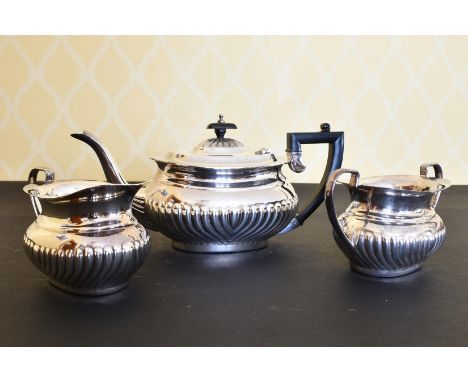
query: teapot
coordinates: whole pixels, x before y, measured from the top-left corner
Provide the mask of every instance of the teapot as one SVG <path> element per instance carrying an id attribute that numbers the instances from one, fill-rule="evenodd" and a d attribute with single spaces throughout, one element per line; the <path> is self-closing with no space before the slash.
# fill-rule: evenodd
<path id="1" fill-rule="evenodd" d="M 132 206 L 133 214 L 146 228 L 160 232 L 171 239 L 174 248 L 191 252 L 220 253 L 256 250 L 265 247 L 268 239 L 277 234 L 283 234 L 300 226 L 323 203 L 325 183 L 330 173 L 341 166 L 344 147 L 344 132 L 331 132 L 329 124 L 323 123 L 319 132 L 287 133 L 287 158 L 281 158 L 264 148 L 251 152 L 238 140 L 225 136 L 228 130 L 238 129 L 236 124 L 225 122 L 221 114 L 217 122 L 209 124 L 207 128 L 214 131 L 217 136 L 203 141 L 191 152 L 170 154 L 164 159 L 152 158 L 159 167 L 154 178 L 144 184 L 135 197 Z M 328 160 L 320 183 L 311 194 L 311 198 L 304 209 L 298 213 L 298 197 L 293 187 L 281 170 L 285 163 L 295 172 L 305 171 L 305 166 L 302 162 L 302 144 L 328 143 Z M 90 145 L 98 156 L 108 181 L 120 183 L 124 180 L 109 151 L 91 134 L 85 132 L 74 136 Z"/>
<path id="2" fill-rule="evenodd" d="M 435 211 L 441 192 L 450 186 L 450 182 L 444 178 L 441 166 L 433 162 L 420 165 L 420 176 L 402 175 L 379 176 L 360 180 L 359 171 L 348 169 L 339 169 L 333 172 L 327 182 L 325 196 L 328 215 L 332 225 L 334 238 L 339 247 L 348 258 L 352 269 L 363 274 L 376 277 L 391 277 L 400 276 L 419 270 L 426 259 L 436 253 L 445 240 L 446 228 L 441 218 Z M 352 200 L 346 211 L 337 217 L 333 200 L 335 186 L 341 176 L 347 173 L 351 175 L 350 180 L 347 186 Z M 428 170 L 434 167 L 435 177 L 427 177 Z"/>
<path id="3" fill-rule="evenodd" d="M 24 236 L 24 245 L 26 253 L 33 264 L 48 277 L 51 284 L 67 292 L 84 295 L 102 295 L 116 292 L 127 286 L 130 278 L 143 263 L 149 252 L 150 238 L 143 226 L 139 224 L 130 212 L 131 202 L 140 185 L 120 184 L 113 184 L 105 182 L 76 180 L 55 181 L 54 171 L 46 168 L 38 167 L 30 171 L 27 185 L 22 189 L 30 196 L 36 219 L 28 228 Z M 37 178 L 39 173 L 45 173 L 45 182 L 38 182 Z"/>

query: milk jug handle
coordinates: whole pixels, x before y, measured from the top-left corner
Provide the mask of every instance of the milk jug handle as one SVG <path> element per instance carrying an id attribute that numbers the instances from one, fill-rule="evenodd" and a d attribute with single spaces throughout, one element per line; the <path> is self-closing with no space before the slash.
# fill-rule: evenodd
<path id="1" fill-rule="evenodd" d="M 342 230 L 338 220 L 334 203 L 334 192 L 336 183 L 340 177 L 344 174 L 348 173 L 351 175 L 349 183 L 349 187 L 357 187 L 359 183 L 360 174 L 357 170 L 347 169 L 338 169 L 333 172 L 330 176 L 327 181 L 325 192 L 325 204 L 327 209 L 327 213 L 330 221 L 336 234 L 340 238 L 342 243 L 348 247 L 351 251 L 355 251 L 351 243 Z"/>
<path id="2" fill-rule="evenodd" d="M 44 183 L 51 183 L 54 181 L 55 177 L 54 171 L 48 168 L 42 167 L 36 167 L 31 170 L 28 176 L 28 183 L 33 184 L 40 184 L 37 182 L 37 178 L 40 172 L 42 172 L 45 174 L 45 178 Z M 42 208 L 39 200 L 34 194 L 30 194 L 31 201 L 36 217 L 41 214 Z"/>
<path id="3" fill-rule="evenodd" d="M 31 170 L 28 176 L 28 183 L 33 184 L 38 184 L 37 181 L 37 177 L 40 172 L 44 172 L 45 178 L 44 183 L 51 183 L 54 181 L 55 177 L 54 171 L 51 169 L 43 167 L 36 167 Z"/>
<path id="4" fill-rule="evenodd" d="M 436 163 L 425 163 L 420 165 L 420 175 L 423 177 L 427 178 L 428 170 L 431 166 L 434 170 L 435 178 L 438 179 L 442 179 L 443 177 L 443 171 L 441 165 Z"/>

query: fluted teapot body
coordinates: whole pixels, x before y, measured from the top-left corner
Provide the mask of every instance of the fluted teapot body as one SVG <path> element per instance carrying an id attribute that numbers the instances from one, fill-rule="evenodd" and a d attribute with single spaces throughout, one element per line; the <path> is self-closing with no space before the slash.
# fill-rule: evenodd
<path id="1" fill-rule="evenodd" d="M 204 252 L 213 253 L 247 251 L 266 247 L 268 239 L 279 233 L 285 233 L 301 225 L 323 201 L 325 181 L 331 171 L 340 167 L 343 154 L 343 132 L 330 133 L 328 124 L 322 125 L 322 131 L 314 133 L 289 133 L 287 141 L 287 158 L 283 158 L 266 149 L 250 151 L 240 142 L 232 138 L 224 137 L 228 129 L 237 129 L 233 123 L 225 123 L 221 115 L 220 120 L 207 126 L 215 131 L 216 137 L 201 142 L 192 152 L 171 154 L 164 159 L 153 158 L 159 168 L 153 180 L 138 192 L 133 203 L 134 214 L 146 227 L 160 232 L 171 239 L 175 248 L 193 252 Z M 283 165 L 288 164 L 293 171 L 300 172 L 306 168 L 301 161 L 301 143 L 329 143 L 329 158 L 321 183 L 315 190 L 306 208 L 298 214 L 298 196 L 283 172 Z"/>
<path id="2" fill-rule="evenodd" d="M 220 166 L 208 168 L 158 161 L 158 165 L 161 169 L 146 188 L 145 203 L 145 210 L 152 226 L 173 240 L 173 247 L 180 249 L 198 252 L 228 252 L 257 249 L 266 246 L 266 240 L 280 232 L 296 216 L 298 200 L 295 191 L 282 173 L 283 162 L 268 154 L 257 154 L 264 157 L 264 162 L 259 161 L 250 167 L 237 168 Z"/>

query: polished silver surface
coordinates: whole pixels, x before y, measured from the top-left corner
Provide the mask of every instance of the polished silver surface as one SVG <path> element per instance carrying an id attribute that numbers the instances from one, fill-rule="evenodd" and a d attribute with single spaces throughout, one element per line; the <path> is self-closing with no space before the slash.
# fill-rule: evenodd
<path id="1" fill-rule="evenodd" d="M 231 148 L 229 149 L 236 148 L 244 148 L 244 145 L 237 140 L 230 138 L 226 138 L 222 137 L 224 138 L 211 138 L 204 141 L 198 146 L 197 151 L 200 152 L 212 150 L 222 148 Z"/>
<path id="2" fill-rule="evenodd" d="M 235 252 L 256 249 L 266 246 L 266 240 L 276 234 L 294 218 L 297 208 L 297 198 L 293 197 L 289 198 L 283 193 L 284 199 L 276 202 L 245 204 L 236 204 L 235 200 L 224 201 L 218 205 L 209 207 L 196 202 L 190 205 L 187 201 L 183 203 L 166 202 L 163 198 L 159 199 L 160 193 L 146 199 L 146 206 L 151 223 L 157 227 L 160 232 L 172 239 L 175 247 L 181 249 L 194 252 Z M 282 191 L 271 189 L 270 193 Z M 219 206 L 224 203 L 224 207 Z"/>
<path id="3" fill-rule="evenodd" d="M 154 231 L 158 231 L 158 227 L 153 224 L 149 217 L 149 215 L 146 211 L 145 207 L 146 195 L 146 188 L 147 182 L 140 188 L 136 194 L 133 199 L 131 208 L 133 216 L 137 219 L 137 221 L 141 224 L 146 228 Z"/>
<path id="4" fill-rule="evenodd" d="M 341 169 L 334 172 L 328 180 L 326 190 L 326 203 L 329 217 L 334 229 L 334 237 L 338 245 L 349 259 L 352 269 L 371 276 L 382 277 L 392 277 L 404 275 L 419 269 L 427 257 L 435 254 L 445 240 L 446 229 L 441 218 L 435 211 L 440 192 L 450 186 L 450 182 L 442 178 L 442 172 L 439 165 L 430 164 L 421 166 L 421 176 L 411 176 L 401 175 L 376 177 L 360 180 L 359 173 L 355 170 Z M 346 211 L 337 217 L 333 201 L 334 188 L 340 176 L 347 173 L 351 175 L 348 185 L 352 201 Z M 435 166 L 436 178 L 427 178 L 427 170 L 429 166 Z"/>
<path id="5" fill-rule="evenodd" d="M 288 160 L 288 164 L 291 170 L 297 173 L 300 173 L 306 170 L 306 166 L 302 161 L 302 152 L 288 152 L 287 155 Z"/>
<path id="6" fill-rule="evenodd" d="M 236 243 L 218 244 L 214 243 L 198 244 L 191 244 L 184 242 L 179 242 L 173 241 L 172 246 L 176 249 L 188 252 L 203 253 L 216 253 L 223 254 L 221 253 L 244 252 L 258 250 L 267 247 L 267 240 L 264 241 L 254 241 L 243 243 Z"/>
<path id="7" fill-rule="evenodd" d="M 115 292 L 125 287 L 130 278 L 143 263 L 149 251 L 149 236 L 143 226 L 138 223 L 130 211 L 131 202 L 140 185 L 119 184 L 91 181 L 53 181 L 51 177 L 47 178 L 45 183 L 38 184 L 37 176 L 40 171 L 51 174 L 52 170 L 40 169 L 32 169 L 29 179 L 30 183 L 23 190 L 31 196 L 37 216 L 36 220 L 29 226 L 24 236 L 24 244 L 27 255 L 34 265 L 44 273 L 52 284 L 68 292 L 85 295 L 101 295 Z"/>
<path id="8" fill-rule="evenodd" d="M 151 222 L 147 227 L 155 228 L 171 239 L 175 248 L 193 252 L 221 253 L 247 251 L 261 248 L 267 245 L 267 239 L 279 233 L 294 217 L 297 211 L 297 196 L 293 188 L 281 171 L 285 160 L 278 160 L 269 150 L 263 149 L 251 154 L 241 143 L 234 146 L 236 151 L 226 147 L 221 141 L 226 139 L 223 134 L 217 138 L 216 152 L 207 150 L 207 140 L 197 147 L 197 155 L 179 154 L 169 161 L 155 160 L 160 170 L 152 181 L 143 188 L 133 203 L 134 214 L 142 221 Z M 225 124 L 220 120 L 216 126 L 217 130 Z M 143 198 L 145 203 L 142 209 Z M 236 150 L 242 148 L 242 152 Z"/>

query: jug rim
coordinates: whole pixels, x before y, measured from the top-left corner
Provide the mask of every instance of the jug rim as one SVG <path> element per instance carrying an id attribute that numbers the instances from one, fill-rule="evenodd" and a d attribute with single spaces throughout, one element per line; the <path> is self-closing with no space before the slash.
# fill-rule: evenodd
<path id="1" fill-rule="evenodd" d="M 23 187 L 23 191 L 28 194 L 32 194 L 36 197 L 43 200 L 54 200 L 72 196 L 81 193 L 85 190 L 92 189 L 96 192 L 108 188 L 122 189 L 127 188 L 139 188 L 145 183 L 132 183 L 128 184 L 112 183 L 95 180 L 60 180 L 51 182 L 38 184 L 36 183 L 29 183 Z"/>
<path id="2" fill-rule="evenodd" d="M 350 189 L 353 188 L 368 191 L 383 192 L 388 194 L 401 195 L 420 195 L 433 194 L 449 188 L 452 184 L 449 180 L 442 178 L 425 177 L 418 175 L 400 175 L 395 175 L 373 176 L 371 177 L 361 178 L 359 182 L 356 186 L 352 186 L 347 182 L 338 180 L 337 183 L 346 184 Z"/>

